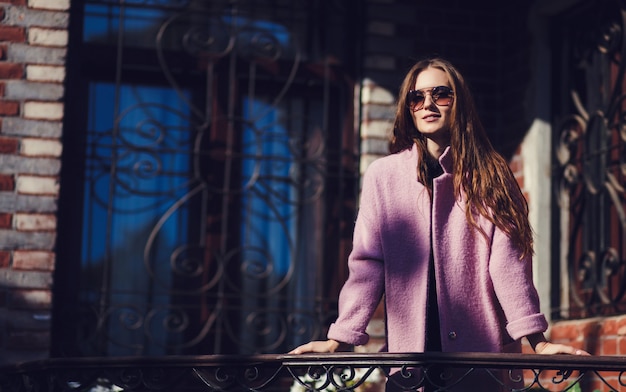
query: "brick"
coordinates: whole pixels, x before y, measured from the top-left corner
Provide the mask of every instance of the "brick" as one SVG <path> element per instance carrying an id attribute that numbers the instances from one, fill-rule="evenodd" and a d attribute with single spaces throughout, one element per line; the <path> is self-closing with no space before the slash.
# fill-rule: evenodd
<path id="1" fill-rule="evenodd" d="M 24 104 L 24 117 L 29 119 L 52 120 L 61 120 L 63 117 L 63 104 L 56 102 L 47 102 L 31 101 Z"/>
<path id="2" fill-rule="evenodd" d="M 29 29 L 28 36 L 28 42 L 32 45 L 54 46 L 59 47 L 63 47 L 67 46 L 68 42 L 68 30 L 49 29 L 33 27 Z"/>
<path id="3" fill-rule="evenodd" d="M 44 213 L 56 213 L 58 209 L 57 206 L 57 196 L 18 194 L 11 192 L 0 192 L 0 211 L 12 213 L 21 212 Z"/>
<path id="4" fill-rule="evenodd" d="M 2 228 L 7 229 L 12 227 L 12 214 L 8 213 L 0 213 L 0 228 Z"/>
<path id="5" fill-rule="evenodd" d="M 17 270 L 36 270 L 51 271 L 54 269 L 55 261 L 55 252 L 37 251 L 31 251 L 15 250 L 13 256 L 13 268 Z"/>
<path id="6" fill-rule="evenodd" d="M 56 239 L 56 233 L 51 231 L 49 232 L 19 232 L 12 229 L 0 229 L 0 249 L 9 250 L 14 250 L 18 249 L 27 250 L 51 250 L 54 248 Z M 0 287 L 12 284 L 15 279 L 14 277 L 7 278 L 6 271 L 0 270 Z"/>
<path id="7" fill-rule="evenodd" d="M 47 195 L 58 195 L 59 189 L 59 180 L 55 177 L 45 177 L 26 175 L 20 175 L 17 179 L 16 191 L 20 194 Z"/>
<path id="8" fill-rule="evenodd" d="M 0 191 L 11 191 L 15 190 L 15 181 L 13 176 L 11 175 L 0 174 Z"/>
<path id="9" fill-rule="evenodd" d="M 380 120 L 373 120 L 371 121 L 367 121 L 362 123 L 361 136 L 364 138 L 379 138 L 383 140 L 388 140 L 391 134 L 393 126 L 392 122 Z"/>
<path id="10" fill-rule="evenodd" d="M 395 97 L 386 89 L 379 86 L 374 83 L 366 81 L 361 91 L 361 103 L 365 104 L 369 103 L 373 103 L 384 104 L 389 105 L 392 112 L 395 110 L 394 101 L 395 103 Z"/>
<path id="11" fill-rule="evenodd" d="M 607 319 L 603 320 L 600 332 L 599 332 L 601 336 L 613 336 L 617 335 L 618 327 L 618 323 L 616 319 Z"/>
<path id="12" fill-rule="evenodd" d="M 55 176 L 59 174 L 60 168 L 60 160 L 55 158 L 48 158 L 26 157 L 15 155 L 0 154 L 0 173 L 9 174 L 14 174 L 18 173 L 25 174 L 32 174 L 44 176 Z"/>
<path id="13" fill-rule="evenodd" d="M 0 100 L 0 115 L 7 116 L 14 116 L 19 114 L 19 111 L 20 107 L 18 102 L 12 101 L 6 101 Z"/>
<path id="14" fill-rule="evenodd" d="M 28 0 L 28 6 L 32 8 L 37 8 L 53 10 L 59 10 L 64 11 L 69 9 L 70 5 L 70 0 Z"/>
<path id="15" fill-rule="evenodd" d="M 622 355 L 622 356 L 626 355 L 626 338 L 622 337 L 620 337 L 616 340 L 618 340 L 618 345 L 617 343 L 618 351 L 617 355 Z"/>
<path id="16" fill-rule="evenodd" d="M 59 66 L 32 65 L 31 65 L 26 65 L 26 76 L 27 80 L 34 81 L 64 82 L 66 73 L 65 67 Z"/>
<path id="17" fill-rule="evenodd" d="M 15 43 L 15 44 L 8 46 L 6 58 L 8 62 L 17 63 L 42 64 L 47 65 L 64 65 L 67 53 L 67 48 L 46 47 L 42 46 L 33 46 L 26 44 Z"/>
<path id="18" fill-rule="evenodd" d="M 20 101 L 32 100 L 37 101 L 58 101 L 62 99 L 64 95 L 64 85 L 57 83 L 51 83 L 33 82 L 22 80 L 12 80 L 6 82 L 6 98 L 8 99 Z"/>
<path id="19" fill-rule="evenodd" d="M 587 320 L 581 320 L 577 322 L 580 328 L 581 333 L 583 338 L 597 337 L 602 326 L 600 322 L 596 319 L 591 319 Z"/>
<path id="20" fill-rule="evenodd" d="M 0 268 L 6 268 L 10 267 L 11 261 L 11 252 L 7 251 L 0 251 Z"/>
<path id="21" fill-rule="evenodd" d="M 11 308 L 32 309 L 51 309 L 51 290 L 36 290 L 32 289 L 30 290 L 17 290 L 9 292 L 9 303 Z"/>
<path id="22" fill-rule="evenodd" d="M 31 138 L 26 138 L 22 140 L 21 147 L 21 153 L 26 156 L 35 156 L 60 157 L 62 152 L 62 145 L 60 141 L 56 140 L 39 139 Z"/>
<path id="23" fill-rule="evenodd" d="M 26 0 L 0 0 L 0 4 L 2 3 L 15 5 L 18 6 L 25 6 L 26 4 Z"/>
<path id="24" fill-rule="evenodd" d="M 34 26 L 40 27 L 63 28 L 68 28 L 69 24 L 69 13 L 66 12 L 50 11 L 39 9 L 32 9 L 21 7 L 9 7 L 5 9 L 6 14 L 4 22 L 8 25 L 29 27 Z"/>
<path id="25" fill-rule="evenodd" d="M 387 155 L 389 151 L 389 143 L 388 139 L 368 138 L 366 139 L 362 139 L 361 144 L 361 153 L 370 154 Z"/>
<path id="26" fill-rule="evenodd" d="M 52 286 L 52 273 L 49 271 L 23 271 L 8 269 L 0 269 L 0 278 L 1 286 L 5 288 L 21 289 L 28 288 L 45 290 L 49 290 Z"/>
<path id="27" fill-rule="evenodd" d="M 558 323 L 553 325 L 550 331 L 550 339 L 556 341 L 573 341 L 577 339 L 579 335 L 578 329 L 576 325 L 563 323 L 563 324 Z"/>
<path id="28" fill-rule="evenodd" d="M 0 63 L 0 79 L 21 79 L 24 74 L 24 70 L 22 64 L 10 63 Z"/>
<path id="29" fill-rule="evenodd" d="M 394 109 L 392 105 L 376 104 L 369 104 L 363 106 L 363 119 L 370 121 L 383 120 L 392 123 L 394 120 Z"/>
<path id="30" fill-rule="evenodd" d="M 52 214 L 34 214 L 17 213 L 15 216 L 15 226 L 17 230 L 24 231 L 40 231 L 55 230 L 57 226 L 56 216 Z"/>
<path id="31" fill-rule="evenodd" d="M 45 138 L 60 138 L 62 134 L 62 122 L 49 121 L 31 120 L 15 117 L 5 117 L 2 121 L 1 125 L 2 134 L 6 135 L 23 136 L 35 136 Z"/>
<path id="32" fill-rule="evenodd" d="M 602 342 L 601 353 L 599 354 L 604 355 L 616 355 L 618 350 L 617 345 L 617 339 L 615 338 L 604 338 Z"/>
<path id="33" fill-rule="evenodd" d="M 623 315 L 621 316 L 616 317 L 617 327 L 617 335 L 622 336 L 626 335 L 626 316 Z"/>
<path id="34" fill-rule="evenodd" d="M 17 139 L 4 137 L 0 137 L 0 154 L 13 154 L 17 153 L 18 149 L 19 142 Z"/>
<path id="35" fill-rule="evenodd" d="M 0 25 L 0 41 L 17 42 L 25 42 L 25 31 L 23 27 Z"/>

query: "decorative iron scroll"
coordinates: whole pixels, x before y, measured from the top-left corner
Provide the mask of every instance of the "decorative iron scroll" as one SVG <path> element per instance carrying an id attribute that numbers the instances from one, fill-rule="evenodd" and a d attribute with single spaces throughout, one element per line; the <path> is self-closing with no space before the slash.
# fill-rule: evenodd
<path id="1" fill-rule="evenodd" d="M 335 312 L 336 295 L 319 276 L 337 276 L 349 230 L 342 230 L 353 220 L 358 161 L 354 129 L 345 119 L 353 115 L 353 86 L 338 61 L 327 62 L 324 55 L 301 46 L 307 44 L 323 51 L 307 24 L 322 16 L 310 11 L 318 2 L 282 0 L 277 1 L 187 0 L 87 0 L 85 15 L 99 21 L 108 17 L 107 34 L 86 33 L 86 43 L 118 45 L 115 115 L 110 128 L 90 126 L 87 143 L 87 190 L 91 210 L 85 213 L 85 247 L 80 297 L 81 315 L 76 339 L 81 355 L 124 355 L 280 352 L 321 335 Z M 349 14 L 345 1 L 323 3 L 333 17 Z M 142 84 L 142 75 L 134 70 L 146 68 L 151 74 L 150 83 Z M 75 308 L 70 308 L 62 318 L 75 319 Z M 142 218 L 146 223 L 137 229 L 127 229 Z M 92 94 L 97 101 L 99 89 Z"/>
<path id="2" fill-rule="evenodd" d="M 16 392 L 37 391 L 166 391 L 186 392 L 199 391 L 344 391 L 371 392 L 384 390 L 385 382 L 394 385 L 398 391 L 414 391 L 428 384 L 439 391 L 468 390 L 528 391 L 621 390 L 626 387 L 626 366 L 622 357 L 594 357 L 472 353 L 366 354 L 348 353 L 292 356 L 265 355 L 248 357 L 236 356 L 167 357 L 145 358 L 108 358 L 54 359 L 0 368 L 0 390 Z"/>
<path id="3" fill-rule="evenodd" d="M 624 79 L 626 64 L 626 3 L 622 1 L 606 1 L 594 14 L 597 18 L 583 18 L 586 22 L 573 27 L 569 37 L 573 43 L 569 61 L 571 78 L 565 82 L 571 94 L 571 100 L 575 113 L 565 116 L 557 129 L 558 137 L 555 147 L 555 155 L 559 173 L 556 182 L 558 204 L 568 223 L 560 228 L 567 231 L 567 258 L 570 293 L 569 303 L 561 316 L 574 318 L 616 314 L 626 312 L 626 168 L 626 99 Z"/>

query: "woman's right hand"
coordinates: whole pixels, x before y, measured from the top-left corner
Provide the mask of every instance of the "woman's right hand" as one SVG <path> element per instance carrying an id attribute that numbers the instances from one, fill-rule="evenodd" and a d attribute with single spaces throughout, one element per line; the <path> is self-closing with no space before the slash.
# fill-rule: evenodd
<path id="1" fill-rule="evenodd" d="M 289 354 L 321 353 L 332 353 L 338 351 L 349 351 L 349 345 L 339 342 L 335 340 L 330 339 L 325 341 L 312 341 L 300 346 L 289 352 Z"/>

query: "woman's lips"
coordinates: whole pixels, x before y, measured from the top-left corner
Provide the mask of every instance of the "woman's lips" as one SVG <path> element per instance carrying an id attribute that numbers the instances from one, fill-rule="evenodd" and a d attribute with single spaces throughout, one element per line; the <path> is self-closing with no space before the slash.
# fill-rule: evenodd
<path id="1" fill-rule="evenodd" d="M 429 114 L 427 115 L 422 117 L 423 120 L 428 122 L 431 121 L 435 121 L 441 117 L 440 115 L 436 114 Z"/>

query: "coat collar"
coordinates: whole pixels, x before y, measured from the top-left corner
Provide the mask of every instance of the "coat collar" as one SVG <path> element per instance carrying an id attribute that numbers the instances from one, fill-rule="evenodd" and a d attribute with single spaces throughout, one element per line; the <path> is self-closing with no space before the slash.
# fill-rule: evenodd
<path id="1" fill-rule="evenodd" d="M 439 159 L 439 161 L 445 173 L 452 173 L 453 169 L 453 159 L 450 146 L 447 146 L 443 153 L 442 154 Z"/>
<path id="2" fill-rule="evenodd" d="M 439 162 L 443 169 L 445 174 L 451 174 L 453 171 L 453 159 L 450 146 L 447 146 L 443 153 L 439 158 Z M 414 143 L 410 152 L 410 161 L 414 169 L 417 167 L 417 157 L 418 153 L 417 151 L 417 147 Z"/>

